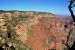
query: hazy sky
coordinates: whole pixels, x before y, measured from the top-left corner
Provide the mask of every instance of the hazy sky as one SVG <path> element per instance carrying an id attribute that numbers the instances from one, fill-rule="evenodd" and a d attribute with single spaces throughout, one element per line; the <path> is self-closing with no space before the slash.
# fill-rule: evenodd
<path id="1" fill-rule="evenodd" d="M 18 10 L 31 11 L 37 11 L 50 12 L 56 14 L 69 14 L 68 7 L 69 4 L 68 0 L 0 0 L 0 10 Z"/>

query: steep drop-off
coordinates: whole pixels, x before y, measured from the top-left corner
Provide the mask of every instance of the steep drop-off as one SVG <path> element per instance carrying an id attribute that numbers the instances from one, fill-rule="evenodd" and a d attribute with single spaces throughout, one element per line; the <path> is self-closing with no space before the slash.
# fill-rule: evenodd
<path id="1" fill-rule="evenodd" d="M 67 48 L 63 43 L 64 41 L 64 44 L 67 40 L 67 37 L 68 33 L 72 26 L 71 21 L 72 23 L 72 19 L 69 17 L 59 17 L 53 14 L 44 12 L 33 12 L 29 11 L 31 12 L 18 11 L 14 12 L 16 11 L 2 11 L 0 14 L 0 22 L 1 20 L 0 26 L 3 31 L 7 31 L 7 29 L 6 25 L 11 27 L 15 31 L 17 35 L 19 35 L 21 42 L 27 45 L 33 49 L 34 50 L 54 50 L 52 49 L 60 50 L 64 50 L 62 49 Z M 72 35 L 74 35 L 74 31 L 73 31 L 70 38 L 69 45 L 70 46 L 71 46 L 73 42 L 75 37 Z M 65 26 L 66 24 L 67 26 L 66 27 L 68 28 L 65 28 Z M 5 22 L 5 26 L 4 24 Z"/>

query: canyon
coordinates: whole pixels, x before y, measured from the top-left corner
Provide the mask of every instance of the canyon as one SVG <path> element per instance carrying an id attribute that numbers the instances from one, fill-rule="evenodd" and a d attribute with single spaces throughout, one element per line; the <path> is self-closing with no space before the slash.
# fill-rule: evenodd
<path id="1" fill-rule="evenodd" d="M 20 36 L 20 41 L 24 44 L 28 45 L 30 47 L 34 50 L 63 50 L 68 47 L 64 45 L 63 42 L 66 43 L 67 39 L 67 36 L 71 28 L 72 27 L 74 26 L 70 23 L 72 23 L 72 18 L 70 17 L 65 17 L 67 16 L 62 17 L 61 15 L 61 17 L 51 13 L 45 12 L 40 12 L 26 11 L 3 11 L 1 12 L 0 13 L 0 26 L 3 31 L 7 31 L 7 28 L 5 24 L 6 22 L 6 20 L 10 22 L 6 25 L 11 25 L 11 28 L 15 30 L 16 34 Z M 75 39 L 74 34 L 75 36 L 74 31 L 74 29 L 71 34 L 71 36 L 69 42 L 69 46 L 73 46 L 72 45 L 74 41 L 74 37 Z M 67 28 L 65 28 L 65 25 L 67 25 Z"/>

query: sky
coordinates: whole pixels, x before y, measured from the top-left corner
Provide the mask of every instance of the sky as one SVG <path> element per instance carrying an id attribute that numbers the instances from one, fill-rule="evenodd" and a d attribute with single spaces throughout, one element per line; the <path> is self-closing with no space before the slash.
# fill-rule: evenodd
<path id="1" fill-rule="evenodd" d="M 40 12 L 38 11 L 43 12 L 49 12 L 54 14 L 63 15 L 70 15 L 68 8 L 69 2 L 68 0 L 0 0 L 0 10 L 14 10 L 27 11 L 36 11 Z"/>

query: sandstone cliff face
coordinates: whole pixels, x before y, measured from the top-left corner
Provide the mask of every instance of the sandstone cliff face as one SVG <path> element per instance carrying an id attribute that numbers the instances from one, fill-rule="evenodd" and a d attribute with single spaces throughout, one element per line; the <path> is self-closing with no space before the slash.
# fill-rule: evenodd
<path id="1" fill-rule="evenodd" d="M 43 17 L 37 20 L 40 22 L 36 25 L 34 26 L 33 27 L 31 34 L 32 34 L 31 39 L 28 39 L 24 42 L 29 45 L 35 50 L 49 50 L 54 49 L 59 50 L 63 50 L 64 46 L 63 47 L 62 41 L 66 42 L 67 38 L 68 32 L 67 32 L 66 31 L 64 27 L 65 23 L 65 21 L 67 18 L 66 19 L 57 17 Z M 68 17 L 68 22 L 69 24 L 70 20 Z M 68 30 L 69 31 L 70 28 L 68 28 Z"/>
<path id="2" fill-rule="evenodd" d="M 11 23 L 13 23 L 17 24 L 13 27 L 12 25 L 13 28 L 20 37 L 20 39 L 23 43 L 28 45 L 29 46 L 34 50 L 50 50 L 54 49 L 58 50 L 62 50 L 66 47 L 63 46 L 65 45 L 61 43 L 64 42 L 66 42 L 68 33 L 71 28 L 72 25 L 71 24 L 72 19 L 69 17 L 58 17 L 53 14 L 49 13 L 35 12 L 14 12 L 12 13 L 8 12 L 4 12 L 0 14 L 1 15 L 0 18 L 2 16 L 10 21 L 15 21 Z M 69 25 L 68 26 L 68 27 L 66 30 L 64 27 L 65 24 Z M 72 41 L 75 37 L 70 36 L 72 37 Z M 14 23 L 16 22 L 19 24 Z M 23 18 L 27 17 L 26 18 L 26 19 Z M 73 33 L 72 35 L 74 35 Z M 73 32 L 74 34 L 74 31 Z M 72 46 L 72 43 L 71 44 Z"/>

